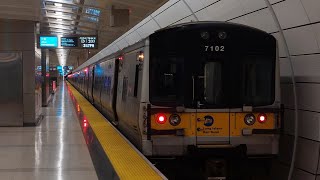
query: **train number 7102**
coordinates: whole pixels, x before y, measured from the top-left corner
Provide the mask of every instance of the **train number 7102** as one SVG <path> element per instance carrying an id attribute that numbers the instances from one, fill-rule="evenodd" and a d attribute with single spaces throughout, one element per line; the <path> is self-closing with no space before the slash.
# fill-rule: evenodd
<path id="1" fill-rule="evenodd" d="M 225 51 L 225 47 L 223 46 L 205 46 L 205 51 L 208 52 L 208 51 L 213 52 L 224 52 Z"/>

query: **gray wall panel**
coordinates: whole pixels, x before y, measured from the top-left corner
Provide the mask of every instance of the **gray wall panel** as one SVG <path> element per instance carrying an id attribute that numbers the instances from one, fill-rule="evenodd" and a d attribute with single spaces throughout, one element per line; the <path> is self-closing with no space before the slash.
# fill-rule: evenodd
<path id="1" fill-rule="evenodd" d="M 298 143 L 298 145 L 297 154 L 295 167 L 306 171 L 315 174 L 317 173 L 319 153 L 319 150 L 320 146 L 319 142 L 314 141 L 302 138 L 299 138 Z M 294 137 L 292 136 L 284 135 L 281 137 L 280 152 L 280 161 L 286 164 L 290 164 L 291 162 L 291 157 L 293 145 L 293 141 Z"/>
<path id="2" fill-rule="evenodd" d="M 22 73 L 23 69 L 22 58 L 22 52 L 0 52 L 0 80 L 1 84 L 0 93 L 0 126 L 21 126 L 23 123 L 23 77 Z"/>
<path id="3" fill-rule="evenodd" d="M 320 1 L 318 0 L 301 0 L 302 3 L 306 11 L 311 22 L 315 22 L 320 21 Z"/>
<path id="4" fill-rule="evenodd" d="M 306 110 L 320 112 L 320 84 L 310 83 L 297 83 L 298 104 L 298 108 L 304 110 Z M 284 103 L 286 107 L 293 109 L 294 107 L 293 99 L 292 84 L 282 84 L 281 87 L 282 103 Z"/>
<path id="5" fill-rule="evenodd" d="M 295 169 L 293 176 L 293 180 L 315 180 L 316 176 L 317 175 L 311 174 L 309 173 L 299 169 Z"/>
<path id="6" fill-rule="evenodd" d="M 36 116 L 34 115 L 36 114 L 25 114 L 23 115 L 24 123 L 35 123 Z"/>
<path id="7" fill-rule="evenodd" d="M 305 111 L 301 111 L 300 109 L 299 114 L 299 120 L 300 118 L 299 125 L 299 136 L 307 138 L 312 140 L 319 141 L 320 141 L 320 133 L 319 129 L 320 125 L 320 113 Z M 288 134 L 293 135 L 294 133 L 294 111 L 292 110 L 287 109 L 286 111 L 285 109 L 284 121 L 285 133 Z"/>
<path id="8" fill-rule="evenodd" d="M 34 52 L 35 48 L 35 44 L 34 33 L 0 33 L 0 42 L 3 42 L 1 43 L 0 44 L 0 49 L 4 51 L 17 50 L 22 50 L 24 51 L 33 50 Z"/>
<path id="9" fill-rule="evenodd" d="M 319 72 L 320 66 L 320 54 L 310 54 L 312 55 L 296 56 L 292 57 L 294 69 L 295 76 L 299 78 L 299 82 L 303 81 L 304 82 L 310 82 L 311 77 L 312 78 L 320 78 L 320 70 Z M 282 77 L 287 77 L 291 78 L 291 71 L 289 61 L 287 58 L 281 58 L 280 61 L 280 72 Z M 320 34 L 320 30 L 319 28 L 319 32 Z"/>
<path id="10" fill-rule="evenodd" d="M 278 19 L 279 19 L 281 26 L 283 29 L 297 26 L 309 23 L 309 20 L 300 0 L 287 0 L 272 6 L 274 9 Z"/>
<path id="11" fill-rule="evenodd" d="M 35 25 L 29 21 L 15 20 L 10 20 L 0 19 L 0 33 L 7 33 L 5 32 L 12 33 L 34 33 L 34 27 Z"/>
<path id="12" fill-rule="evenodd" d="M 274 162 L 272 168 L 271 173 L 272 175 L 272 179 L 269 180 L 287 180 L 289 171 L 289 167 L 288 166 L 278 162 Z M 293 180 L 315 180 L 315 175 L 304 171 L 300 169 L 295 168 L 293 173 Z M 320 178 L 318 179 L 320 180 Z"/>
<path id="13" fill-rule="evenodd" d="M 162 28 L 167 26 L 168 25 L 180 20 L 181 19 L 192 14 L 192 13 L 185 4 L 181 1 L 179 1 L 179 2 L 175 4 L 171 7 L 169 8 L 160 15 L 162 16 L 158 16 L 154 17 L 154 18 Z"/>
<path id="14" fill-rule="evenodd" d="M 24 93 L 34 93 L 35 91 L 35 76 L 34 78 L 35 72 L 35 51 L 24 51 L 23 54 L 23 80 L 24 78 L 23 85 L 23 89 Z"/>
<path id="15" fill-rule="evenodd" d="M 35 92 L 28 94 L 25 93 L 23 96 L 23 100 L 24 114 L 34 114 L 35 112 Z"/>

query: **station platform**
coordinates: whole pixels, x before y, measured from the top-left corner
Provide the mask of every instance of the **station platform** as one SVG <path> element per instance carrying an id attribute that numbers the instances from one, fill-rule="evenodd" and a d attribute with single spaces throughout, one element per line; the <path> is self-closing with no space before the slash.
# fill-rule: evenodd
<path id="1" fill-rule="evenodd" d="M 88 180 L 94 180 L 98 178 L 85 141 L 70 97 L 65 84 L 61 84 L 53 99 L 51 104 L 43 109 L 44 118 L 39 126 L 33 127 L 0 127 L 0 180 L 6 180 L 63 180 L 67 179 Z"/>
<path id="2" fill-rule="evenodd" d="M 122 179 L 167 179 L 121 135 L 91 104 L 70 85 L 66 83 L 61 83 L 54 97 L 52 102 L 48 107 L 44 108 L 44 118 L 40 125 L 33 127 L 0 127 L 0 179 L 3 180 L 30 180 L 42 179 L 51 180 L 69 180 Z"/>

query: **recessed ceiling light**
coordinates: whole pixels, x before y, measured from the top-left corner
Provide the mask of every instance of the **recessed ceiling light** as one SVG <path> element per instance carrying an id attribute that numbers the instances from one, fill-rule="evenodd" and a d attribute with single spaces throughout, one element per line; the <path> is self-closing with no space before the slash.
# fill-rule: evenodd
<path id="1" fill-rule="evenodd" d="M 54 5 L 58 7 L 62 7 L 63 5 L 60 3 L 54 3 Z"/>

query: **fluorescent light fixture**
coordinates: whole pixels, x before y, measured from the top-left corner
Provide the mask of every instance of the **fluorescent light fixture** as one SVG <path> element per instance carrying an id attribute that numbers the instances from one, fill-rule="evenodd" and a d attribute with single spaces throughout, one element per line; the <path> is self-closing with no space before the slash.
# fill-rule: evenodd
<path id="1" fill-rule="evenodd" d="M 64 13 L 57 11 L 56 10 L 55 14 L 60 15 L 62 15 Z"/>
<path id="2" fill-rule="evenodd" d="M 60 3 L 54 3 L 54 5 L 58 7 L 62 7 L 63 5 Z"/>
<path id="3" fill-rule="evenodd" d="M 64 20 L 62 19 L 56 19 L 56 21 L 60 21 L 60 22 Z"/>

